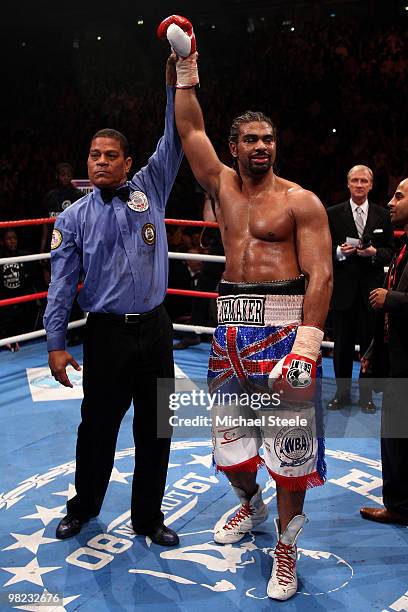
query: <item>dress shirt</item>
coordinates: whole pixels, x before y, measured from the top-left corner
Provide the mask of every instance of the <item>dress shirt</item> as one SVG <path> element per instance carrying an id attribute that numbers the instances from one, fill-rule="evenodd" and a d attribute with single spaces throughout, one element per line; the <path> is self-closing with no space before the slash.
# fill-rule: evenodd
<path id="1" fill-rule="evenodd" d="M 362 217 L 364 221 L 364 224 L 366 224 L 367 220 L 369 203 L 367 199 L 360 205 L 355 204 L 350 197 L 350 204 L 354 221 L 356 218 L 356 210 L 359 208 L 363 213 Z M 346 260 L 346 256 L 343 254 L 339 245 L 336 250 L 336 258 L 338 261 L 342 261 Z"/>

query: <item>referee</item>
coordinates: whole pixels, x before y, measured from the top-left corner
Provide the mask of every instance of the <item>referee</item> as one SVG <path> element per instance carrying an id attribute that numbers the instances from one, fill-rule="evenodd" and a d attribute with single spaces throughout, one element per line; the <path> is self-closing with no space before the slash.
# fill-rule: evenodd
<path id="1" fill-rule="evenodd" d="M 112 129 L 99 130 L 92 138 L 88 159 L 88 174 L 94 190 L 62 212 L 56 220 L 51 247 L 51 281 L 44 320 L 51 373 L 63 386 L 73 387 L 65 370 L 69 363 L 78 371 L 80 366 L 65 349 L 66 329 L 79 278 L 84 278 L 78 300 L 80 307 L 89 313 L 85 331 L 83 384 L 84 394 L 77 440 L 75 486 L 77 495 L 67 503 L 67 514 L 60 522 L 56 531 L 57 538 L 64 539 L 76 535 L 90 518 L 99 514 L 111 474 L 120 424 L 133 399 L 134 405 L 133 433 L 135 444 L 135 466 L 132 489 L 131 518 L 135 533 L 149 536 L 158 545 L 171 546 L 179 543 L 178 535 L 164 525 L 161 505 L 166 479 L 171 438 L 157 438 L 157 415 L 160 410 L 165 417 L 169 404 L 157 401 L 157 380 L 174 378 L 171 322 L 162 304 L 167 288 L 168 255 L 164 220 L 166 204 L 183 156 L 174 121 L 174 65 L 167 63 L 167 101 L 164 133 L 148 163 L 127 182 L 127 174 L 132 164 L 127 140 L 123 134 Z"/>

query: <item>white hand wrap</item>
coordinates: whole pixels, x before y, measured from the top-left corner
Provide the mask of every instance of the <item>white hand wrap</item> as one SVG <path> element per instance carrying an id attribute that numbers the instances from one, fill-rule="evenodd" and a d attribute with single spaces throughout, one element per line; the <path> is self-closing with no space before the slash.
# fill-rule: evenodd
<path id="1" fill-rule="evenodd" d="M 180 89 L 193 87 L 199 83 L 198 69 L 197 64 L 197 58 L 198 54 L 195 52 L 185 59 L 181 58 L 178 59 L 176 64 L 177 80 L 176 88 Z"/>
<path id="2" fill-rule="evenodd" d="M 301 324 L 298 328 L 295 340 L 292 348 L 290 352 L 304 356 L 316 361 L 319 354 L 322 341 L 324 336 L 324 332 L 316 327 L 308 326 L 302 326 Z"/>

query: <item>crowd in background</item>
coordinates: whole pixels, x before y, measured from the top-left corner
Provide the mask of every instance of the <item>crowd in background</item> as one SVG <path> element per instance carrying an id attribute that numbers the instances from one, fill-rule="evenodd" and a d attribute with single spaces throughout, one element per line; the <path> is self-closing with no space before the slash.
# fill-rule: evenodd
<path id="1" fill-rule="evenodd" d="M 230 25 L 231 30 L 226 34 L 222 27 L 196 29 L 200 54 L 200 99 L 205 114 L 207 130 L 222 160 L 229 164 L 228 133 L 232 119 L 247 109 L 261 110 L 270 115 L 278 126 L 278 150 L 276 172 L 315 192 L 327 207 L 347 198 L 345 175 L 353 164 L 366 164 L 373 169 L 375 179 L 371 199 L 378 204 L 385 206 L 400 179 L 407 174 L 408 132 L 406 106 L 408 87 L 407 29 L 404 23 L 386 23 L 367 14 L 365 19 L 336 18 L 305 23 L 257 22 L 256 28 L 244 20 Z M 64 160 L 73 165 L 76 178 L 85 178 L 87 150 L 91 136 L 98 129 L 109 126 L 124 132 L 130 140 L 135 171 L 147 161 L 163 129 L 165 46 L 150 32 L 133 27 L 119 31 L 105 31 L 102 41 L 51 35 L 17 47 L 2 81 L 8 94 L 1 100 L 0 199 L 0 220 L 44 217 L 44 196 L 55 184 L 55 165 Z M 194 181 L 188 164 L 184 161 L 167 207 L 167 217 L 201 219 L 203 196 Z M 197 232 L 175 228 L 168 231 L 170 250 L 202 252 Z M 26 251 L 39 252 L 42 228 L 24 228 L 19 233 L 19 246 Z"/>

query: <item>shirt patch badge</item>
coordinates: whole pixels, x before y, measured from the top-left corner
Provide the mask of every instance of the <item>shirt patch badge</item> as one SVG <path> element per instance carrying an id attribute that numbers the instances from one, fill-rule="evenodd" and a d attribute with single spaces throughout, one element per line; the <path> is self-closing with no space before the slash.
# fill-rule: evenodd
<path id="1" fill-rule="evenodd" d="M 54 250 L 58 248 L 61 244 L 63 239 L 62 234 L 59 230 L 54 228 L 51 239 L 51 250 Z"/>
<path id="2" fill-rule="evenodd" d="M 66 210 L 68 207 L 72 205 L 72 204 L 71 200 L 64 200 L 61 205 L 62 210 Z"/>
<path id="3" fill-rule="evenodd" d="M 147 223 L 143 226 L 142 231 L 142 237 L 145 243 L 149 245 L 153 245 L 155 243 L 156 237 L 156 230 L 155 226 L 151 223 Z"/>
<path id="4" fill-rule="evenodd" d="M 135 191 L 131 193 L 129 201 L 127 203 L 128 207 L 136 212 L 145 212 L 149 207 L 149 203 L 147 197 L 143 192 L 139 191 Z"/>

